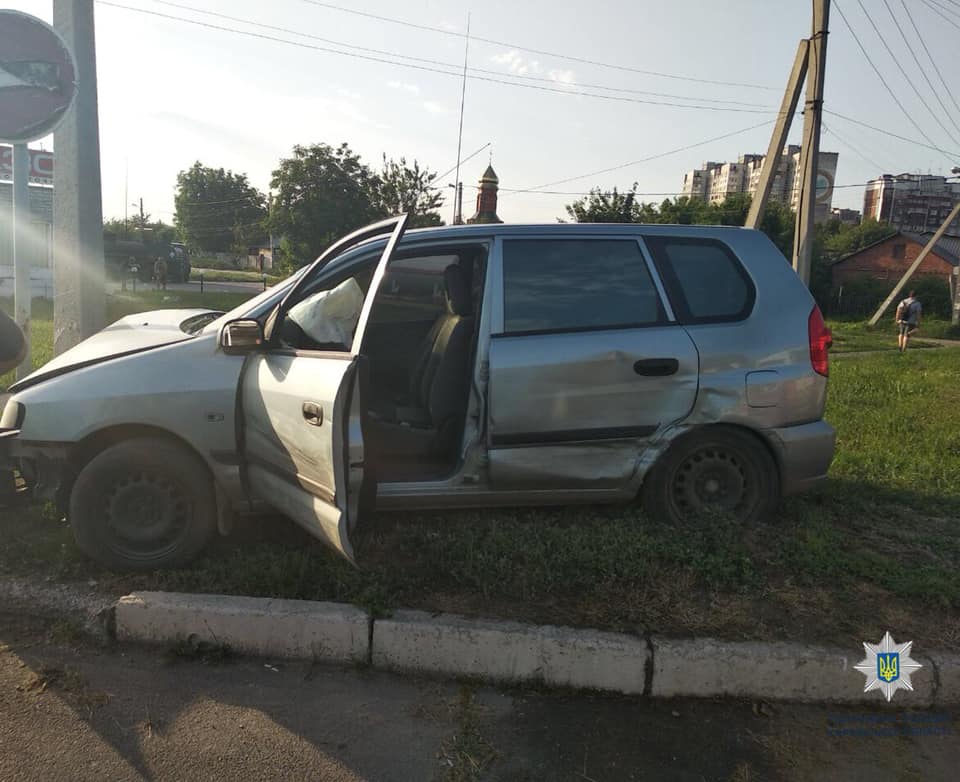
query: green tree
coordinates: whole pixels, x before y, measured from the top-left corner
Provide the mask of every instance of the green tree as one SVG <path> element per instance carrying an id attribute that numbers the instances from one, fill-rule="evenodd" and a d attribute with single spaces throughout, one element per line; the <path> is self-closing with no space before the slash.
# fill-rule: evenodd
<path id="1" fill-rule="evenodd" d="M 565 207 L 568 216 L 578 223 L 627 223 L 640 222 L 636 197 L 637 182 L 625 193 L 619 193 L 616 187 L 611 191 L 605 193 L 598 188 L 591 189 L 589 195 L 574 202 Z"/>
<path id="2" fill-rule="evenodd" d="M 377 209 L 383 217 L 404 213 L 411 214 L 409 227 L 424 227 L 442 225 L 442 220 L 438 210 L 442 203 L 442 196 L 434 184 L 436 173 L 421 167 L 416 160 L 409 166 L 404 156 L 397 161 L 389 159 L 384 155 L 382 168 L 376 180 L 375 188 Z"/>
<path id="3" fill-rule="evenodd" d="M 895 233 L 896 229 L 886 222 L 879 222 L 872 218 L 867 219 L 856 225 L 845 224 L 836 219 L 832 219 L 819 224 L 817 228 L 817 238 L 822 242 L 823 254 L 829 261 L 838 259 L 881 240 Z"/>
<path id="4" fill-rule="evenodd" d="M 709 204 L 700 199 L 684 197 L 663 200 L 660 204 L 637 202 L 636 197 L 637 182 L 629 191 L 620 194 L 615 187 L 610 193 L 594 188 L 588 196 L 565 206 L 568 215 L 577 222 L 626 222 L 690 225 L 698 224 L 743 226 L 752 203 L 749 194 L 736 194 L 717 204 Z M 768 235 L 786 257 L 791 255 L 794 229 L 794 213 L 787 205 L 771 200 L 766 207 L 760 229 Z"/>
<path id="5" fill-rule="evenodd" d="M 105 221 L 103 227 L 105 241 L 122 240 L 139 241 L 142 235 L 145 242 L 167 244 L 178 240 L 176 227 L 160 220 L 150 221 L 150 214 L 145 214 L 143 224 L 144 230 L 141 235 L 140 226 L 140 218 L 139 213 L 134 217 L 130 217 L 125 221 L 121 218 L 111 218 Z"/>
<path id="6" fill-rule="evenodd" d="M 227 170 L 208 167 L 198 161 L 190 168 L 178 174 L 175 201 L 175 221 L 181 237 L 191 248 L 211 252 L 245 252 L 248 245 L 262 236 L 267 215 L 264 195 L 248 183 L 247 176 Z"/>
<path id="7" fill-rule="evenodd" d="M 378 179 L 347 144 L 335 148 L 325 144 L 294 147 L 292 156 L 281 160 L 278 168 L 274 171 L 271 186 L 276 192 L 269 220 L 272 231 L 282 237 L 281 252 L 285 265 L 296 267 L 314 259 L 340 237 L 375 220 L 383 214 L 378 195 Z"/>

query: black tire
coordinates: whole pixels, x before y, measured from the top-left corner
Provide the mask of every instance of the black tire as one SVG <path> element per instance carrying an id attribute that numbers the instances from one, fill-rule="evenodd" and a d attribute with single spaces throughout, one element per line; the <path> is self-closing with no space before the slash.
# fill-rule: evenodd
<path id="1" fill-rule="evenodd" d="M 646 476 L 642 491 L 644 511 L 653 518 L 679 523 L 720 516 L 731 517 L 743 523 L 751 523 L 765 519 L 772 513 L 780 499 L 779 473 L 771 454 L 752 434 L 731 427 L 711 426 L 683 435 L 674 442 Z"/>
<path id="2" fill-rule="evenodd" d="M 85 466 L 74 483 L 70 497 L 68 517 L 78 546 L 85 554 L 111 570 L 144 571 L 182 566 L 196 556 L 206 545 L 216 530 L 216 502 L 213 483 L 207 467 L 200 458 L 184 447 L 161 439 L 139 438 L 121 442 L 102 451 Z"/>

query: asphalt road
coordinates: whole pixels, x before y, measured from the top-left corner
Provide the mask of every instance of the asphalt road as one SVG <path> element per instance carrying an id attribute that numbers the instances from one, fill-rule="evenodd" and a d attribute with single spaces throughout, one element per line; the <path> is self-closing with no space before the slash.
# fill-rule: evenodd
<path id="1" fill-rule="evenodd" d="M 476 686 L 390 675 L 367 670 L 258 659 L 200 660 L 157 650 L 103 647 L 77 638 L 75 625 L 7 607 L 0 614 L 0 780 L 329 780 L 333 781 L 502 780 L 506 782 L 639 780 L 751 782 L 762 780 L 953 780 L 960 757 L 956 711 L 937 716 L 952 735 L 917 738 L 829 737 L 831 714 L 859 720 L 860 710 L 722 701 L 658 701 Z"/>

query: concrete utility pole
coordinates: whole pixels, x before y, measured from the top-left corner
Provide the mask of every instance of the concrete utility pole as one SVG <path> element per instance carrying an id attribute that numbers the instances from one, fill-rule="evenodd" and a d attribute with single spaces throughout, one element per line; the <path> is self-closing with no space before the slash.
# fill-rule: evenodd
<path id="1" fill-rule="evenodd" d="M 103 327 L 105 316 L 104 266 L 94 18 L 93 0 L 53 0 L 53 25 L 73 52 L 77 66 L 77 95 L 73 106 L 55 133 L 54 140 L 57 158 L 54 173 L 54 353 L 59 355 Z"/>
<path id="2" fill-rule="evenodd" d="M 804 131 L 801 149 L 801 186 L 799 195 L 794 242 L 793 266 L 801 280 L 809 287 L 814 235 L 817 175 L 822 116 L 830 0 L 813 0 L 813 16 L 812 33 L 809 43 L 808 60 L 807 90 L 804 114 Z"/>
<path id="3" fill-rule="evenodd" d="M 27 351 L 24 359 L 16 369 L 16 380 L 24 378 L 32 371 L 31 350 L 31 308 L 32 290 L 30 257 L 28 253 L 30 220 L 29 187 L 28 183 L 30 163 L 29 151 L 27 144 L 14 144 L 13 149 L 13 191 L 12 214 L 14 270 L 14 319 L 24 334 Z"/>
<path id="4" fill-rule="evenodd" d="M 753 197 L 745 225 L 750 228 L 758 229 L 761 224 L 773 182 L 776 176 L 783 147 L 786 143 L 792 119 L 796 109 L 808 67 L 808 56 L 809 42 L 805 39 L 800 41 L 795 59 L 781 105 L 778 117 L 762 167 L 761 176 L 757 189 Z"/>
<path id="5" fill-rule="evenodd" d="M 869 322 L 871 326 L 876 324 L 890 305 L 894 300 L 936 244 L 942 237 L 952 222 L 960 216 L 960 202 L 958 202 L 933 236 L 926 244 L 923 249 L 902 277 L 893 290 L 880 306 Z M 954 305 L 954 320 L 957 316 L 956 305 Z"/>

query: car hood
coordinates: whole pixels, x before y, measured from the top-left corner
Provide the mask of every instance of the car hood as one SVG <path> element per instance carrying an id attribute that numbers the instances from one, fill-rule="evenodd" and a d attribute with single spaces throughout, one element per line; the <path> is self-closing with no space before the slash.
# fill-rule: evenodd
<path id="1" fill-rule="evenodd" d="M 124 317 L 54 359 L 10 388 L 14 393 L 46 379 L 63 373 L 111 359 L 191 339 L 197 332 L 183 330 L 193 322 L 202 323 L 206 317 L 212 318 L 223 314 L 218 311 L 202 309 L 172 309 L 135 314 Z"/>

